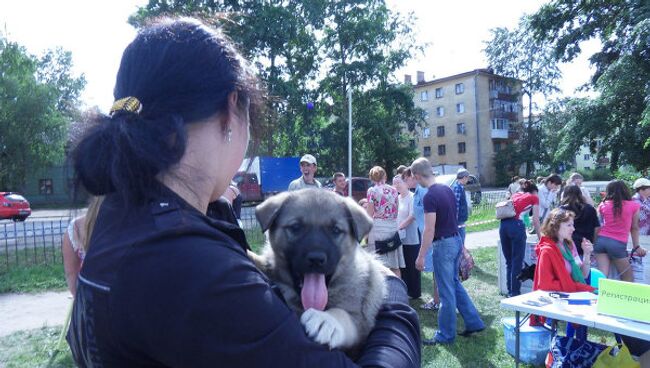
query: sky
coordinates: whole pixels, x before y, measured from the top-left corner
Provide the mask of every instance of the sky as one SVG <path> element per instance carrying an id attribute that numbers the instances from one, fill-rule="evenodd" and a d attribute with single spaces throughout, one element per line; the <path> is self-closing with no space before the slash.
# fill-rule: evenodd
<path id="1" fill-rule="evenodd" d="M 113 102 L 112 91 L 122 52 L 135 35 L 135 30 L 125 21 L 140 6 L 146 4 L 147 0 L 59 0 L 53 1 L 31 0 L 0 0 L 0 32 L 11 40 L 25 46 L 31 54 L 40 55 L 47 49 L 59 46 L 72 52 L 75 73 L 85 75 L 88 84 L 81 97 L 86 107 L 97 106 L 103 111 L 107 111 Z M 424 71 L 426 81 L 488 66 L 482 50 L 490 36 L 489 29 L 497 27 L 515 28 L 521 15 L 534 12 L 545 0 L 496 0 L 492 1 L 472 0 L 387 0 L 389 7 L 402 13 L 414 12 L 418 19 L 414 29 L 420 42 L 427 45 L 424 54 L 413 60 L 395 76 L 402 81 L 404 74 L 411 74 L 415 80 L 416 71 Z M 576 88 L 587 82 L 593 71 L 587 59 L 598 47 L 598 42 L 587 42 L 583 47 L 583 54 L 570 64 L 561 65 L 564 76 L 559 85 L 565 95 L 572 95 Z"/>

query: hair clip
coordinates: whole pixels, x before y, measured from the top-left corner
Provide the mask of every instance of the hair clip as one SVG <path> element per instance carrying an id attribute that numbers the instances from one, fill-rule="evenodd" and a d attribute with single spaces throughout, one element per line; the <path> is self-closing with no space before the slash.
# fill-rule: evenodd
<path id="1" fill-rule="evenodd" d="M 142 105 L 140 101 L 135 97 L 124 97 L 126 98 L 119 99 L 115 101 L 109 113 L 110 116 L 113 116 L 116 112 L 123 111 L 136 114 L 140 113 L 142 109 Z"/>

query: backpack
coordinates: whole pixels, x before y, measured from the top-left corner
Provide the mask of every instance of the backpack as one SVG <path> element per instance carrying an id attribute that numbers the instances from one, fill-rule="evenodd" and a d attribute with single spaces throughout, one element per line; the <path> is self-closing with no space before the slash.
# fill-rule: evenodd
<path id="1" fill-rule="evenodd" d="M 514 206 L 513 200 L 505 200 L 507 201 L 498 202 L 495 207 L 496 213 L 496 219 L 500 220 L 505 219 L 512 218 L 516 216 L 516 212 Z"/>

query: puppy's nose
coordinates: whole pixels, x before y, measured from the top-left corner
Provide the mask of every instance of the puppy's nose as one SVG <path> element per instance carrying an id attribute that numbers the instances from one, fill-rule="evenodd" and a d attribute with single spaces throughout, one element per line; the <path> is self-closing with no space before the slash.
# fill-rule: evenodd
<path id="1" fill-rule="evenodd" d="M 320 267 L 324 266 L 327 260 L 327 255 L 323 252 L 309 252 L 306 257 L 308 261 L 310 267 Z"/>

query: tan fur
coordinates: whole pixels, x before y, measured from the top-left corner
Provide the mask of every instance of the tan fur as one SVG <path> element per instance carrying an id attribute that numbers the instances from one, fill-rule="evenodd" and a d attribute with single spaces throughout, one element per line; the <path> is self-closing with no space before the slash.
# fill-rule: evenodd
<path id="1" fill-rule="evenodd" d="M 386 290 L 383 271 L 384 267 L 376 258 L 360 247 L 358 242 L 368 233 L 372 226 L 372 220 L 358 204 L 352 200 L 324 190 L 305 189 L 300 191 L 286 192 L 273 197 L 259 206 L 256 212 L 258 220 L 267 234 L 267 243 L 261 255 L 250 254 L 257 266 L 277 284 L 289 305 L 300 315 L 309 335 L 313 337 L 317 342 L 329 344 L 333 348 L 351 349 L 360 345 L 365 339 L 374 325 L 375 318 L 381 306 Z M 346 231 L 346 236 L 336 245 L 340 248 L 341 258 L 328 285 L 328 303 L 325 312 L 310 310 L 310 314 L 303 311 L 300 296 L 294 288 L 291 276 L 288 270 L 288 261 L 284 257 L 285 247 L 296 247 L 302 244 L 291 244 L 286 238 L 286 232 L 283 227 L 297 219 L 315 226 L 329 227 L 333 222 Z M 335 331 L 330 334 L 315 326 L 322 324 L 327 325 L 331 323 Z"/>

